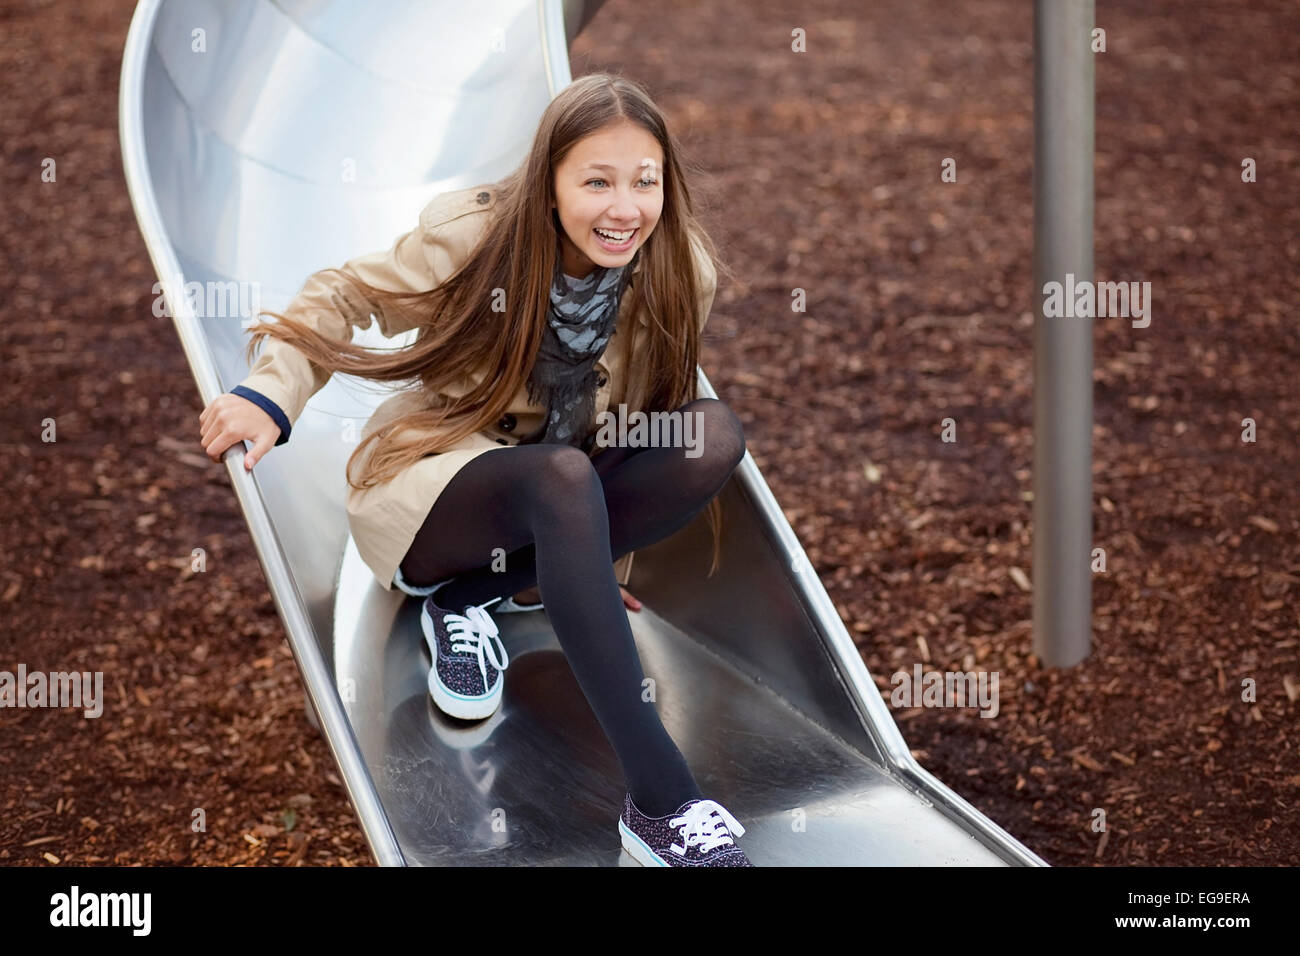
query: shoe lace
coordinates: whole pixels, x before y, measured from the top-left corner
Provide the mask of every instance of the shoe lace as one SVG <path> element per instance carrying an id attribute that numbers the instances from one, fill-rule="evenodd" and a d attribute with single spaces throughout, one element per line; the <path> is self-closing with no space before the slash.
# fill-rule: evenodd
<path id="1" fill-rule="evenodd" d="M 477 657 L 480 673 L 487 684 L 487 663 L 502 672 L 508 665 L 508 658 L 496 624 L 486 610 L 487 604 L 467 607 L 464 614 L 446 613 L 443 619 L 453 651 L 470 654 Z"/>
<path id="2" fill-rule="evenodd" d="M 698 800 L 690 805 L 684 813 L 670 820 L 668 825 L 680 831 L 681 845 L 672 844 L 669 849 L 683 857 L 692 845 L 700 846 L 700 853 L 706 853 L 719 846 L 735 843 L 731 835 L 743 836 L 745 829 L 724 807 L 712 800 Z"/>

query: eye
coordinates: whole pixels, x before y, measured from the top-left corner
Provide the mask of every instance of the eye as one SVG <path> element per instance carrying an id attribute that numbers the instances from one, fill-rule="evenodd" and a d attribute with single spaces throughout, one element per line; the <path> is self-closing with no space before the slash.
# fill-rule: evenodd
<path id="1" fill-rule="evenodd" d="M 656 186 L 658 182 L 657 178 L 649 177 L 640 179 L 639 184 L 647 187 Z M 594 183 L 607 183 L 607 181 L 602 178 L 595 178 L 586 181 L 583 185 L 590 185 Z"/>

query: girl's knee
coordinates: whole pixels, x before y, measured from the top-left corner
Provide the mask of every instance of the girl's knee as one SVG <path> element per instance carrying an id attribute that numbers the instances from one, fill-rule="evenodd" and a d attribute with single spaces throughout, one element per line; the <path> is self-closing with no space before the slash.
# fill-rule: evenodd
<path id="1" fill-rule="evenodd" d="M 723 401 L 713 398 L 703 398 L 687 404 L 684 409 L 699 416 L 700 427 L 699 432 L 703 437 L 704 454 L 711 459 L 723 463 L 734 469 L 743 458 L 746 448 L 743 425 L 733 410 Z"/>
<path id="2" fill-rule="evenodd" d="M 562 501 L 581 500 L 591 488 L 600 489 L 600 479 L 593 462 L 586 452 L 572 445 L 538 444 L 530 447 L 536 450 L 536 467 L 528 469 L 526 473 L 531 492 L 538 501 Z"/>

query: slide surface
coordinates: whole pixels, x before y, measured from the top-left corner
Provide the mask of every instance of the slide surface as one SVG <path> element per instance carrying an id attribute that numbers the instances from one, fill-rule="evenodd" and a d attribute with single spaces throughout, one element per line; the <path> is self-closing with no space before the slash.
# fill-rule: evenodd
<path id="1" fill-rule="evenodd" d="M 545 103 L 570 80 L 567 45 L 584 18 L 582 3 L 389 1 L 377 6 L 342 0 L 146 0 L 137 8 L 124 57 L 120 105 L 124 163 L 133 204 L 204 403 L 241 381 L 248 317 L 286 304 L 311 272 L 389 245 L 433 195 L 500 177 L 521 160 Z M 385 865 L 628 865 L 615 828 L 624 789 L 616 759 L 565 663 L 543 611 L 496 617 L 511 659 L 504 706 L 491 720 L 466 728 L 443 716 L 428 697 L 417 600 L 379 587 L 348 539 L 343 466 L 366 419 L 387 393 L 370 384 L 335 378 L 313 398 L 286 443 L 246 475 L 238 452 L 226 456 L 236 491 L 302 675 L 310 714 L 329 744 L 376 860 Z M 637 552 L 630 587 L 646 608 L 629 616 L 663 718 L 709 796 L 725 804 L 746 826 L 743 848 L 756 865 L 1045 865 L 1043 861 L 915 763 L 841 620 L 749 455 L 724 489 L 723 567 L 706 581 L 710 540 L 704 517 L 667 540 Z M 237 291 L 256 306 L 236 315 L 187 300 L 175 291 L 192 282 Z M 372 328 L 358 342 L 392 346 Z M 701 369 L 701 394 L 715 395 Z"/>

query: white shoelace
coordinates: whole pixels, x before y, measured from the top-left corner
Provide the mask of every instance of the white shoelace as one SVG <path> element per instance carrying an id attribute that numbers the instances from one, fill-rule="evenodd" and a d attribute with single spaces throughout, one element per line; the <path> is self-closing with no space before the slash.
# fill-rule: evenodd
<path id="1" fill-rule="evenodd" d="M 480 672 L 487 686 L 487 661 L 500 671 L 504 671 L 508 665 L 508 658 L 495 623 L 483 606 L 469 606 L 464 614 L 446 613 L 443 619 L 453 651 L 468 653 L 477 656 Z"/>
<path id="2" fill-rule="evenodd" d="M 691 845 L 698 845 L 703 854 L 721 845 L 734 844 L 732 834 L 739 838 L 745 831 L 741 824 L 723 807 L 713 800 L 700 800 L 691 805 L 683 815 L 672 818 L 669 822 L 670 826 L 680 830 L 683 846 L 671 844 L 669 849 L 683 857 Z"/>

